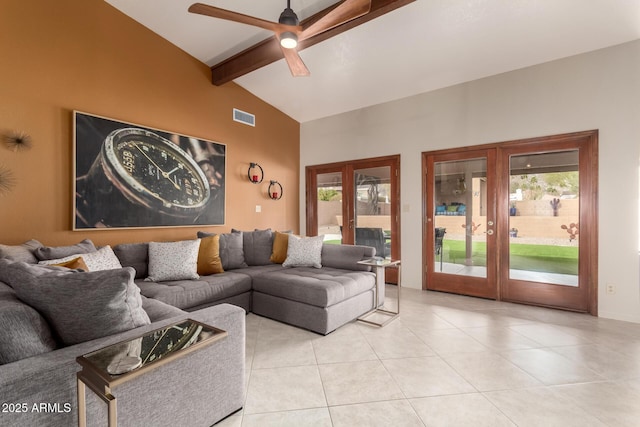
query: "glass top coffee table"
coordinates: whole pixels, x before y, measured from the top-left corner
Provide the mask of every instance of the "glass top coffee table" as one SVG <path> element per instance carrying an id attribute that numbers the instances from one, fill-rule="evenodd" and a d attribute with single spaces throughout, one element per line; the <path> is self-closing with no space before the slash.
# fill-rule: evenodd
<path id="1" fill-rule="evenodd" d="M 143 374 L 183 356 L 215 342 L 227 336 L 227 332 L 193 320 L 188 319 L 150 332 L 145 335 L 115 344 L 87 354 L 77 357 L 76 361 L 83 369 L 77 373 L 78 403 L 78 423 L 80 427 L 86 426 L 86 409 L 85 386 L 87 386 L 108 405 L 108 426 L 117 426 L 117 406 L 116 399 L 111 392 L 111 388 L 135 378 Z"/>

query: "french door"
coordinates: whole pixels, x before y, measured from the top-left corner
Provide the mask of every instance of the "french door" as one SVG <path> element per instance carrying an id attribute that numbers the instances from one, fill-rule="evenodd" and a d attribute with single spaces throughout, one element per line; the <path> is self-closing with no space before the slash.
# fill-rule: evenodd
<path id="1" fill-rule="evenodd" d="M 472 148 L 423 153 L 423 192 L 425 211 L 423 238 L 424 269 L 423 288 L 515 302 L 554 307 L 597 314 L 597 131 L 585 132 L 501 143 Z"/>
<path id="2" fill-rule="evenodd" d="M 496 275 L 497 258 L 495 226 L 496 216 L 496 176 L 488 171 L 496 171 L 496 155 L 495 148 L 446 153 L 434 153 L 426 156 L 427 181 L 429 184 L 426 225 L 427 241 L 433 242 L 433 250 L 424 251 L 427 256 L 427 270 L 430 274 L 427 280 L 427 288 L 489 298 L 497 298 Z"/>
<path id="3" fill-rule="evenodd" d="M 308 236 L 325 235 L 325 243 L 368 245 L 376 248 L 376 256 L 391 259 L 398 259 L 400 255 L 399 228 L 399 171 L 400 161 L 399 156 L 387 156 L 383 157 L 312 166 L 306 167 L 306 197 L 307 209 L 306 232 Z M 394 273 L 388 270 L 387 275 L 388 281 L 393 282 Z"/>

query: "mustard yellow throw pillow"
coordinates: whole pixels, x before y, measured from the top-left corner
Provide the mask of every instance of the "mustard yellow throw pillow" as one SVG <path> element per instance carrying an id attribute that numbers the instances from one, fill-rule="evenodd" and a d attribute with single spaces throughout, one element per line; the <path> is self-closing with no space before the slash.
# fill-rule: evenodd
<path id="1" fill-rule="evenodd" d="M 276 263 L 282 263 L 286 260 L 287 256 L 288 244 L 290 233 L 283 233 L 276 231 L 274 237 L 272 253 L 270 258 L 271 262 Z"/>
<path id="2" fill-rule="evenodd" d="M 79 269 L 83 270 L 87 272 L 89 271 L 89 269 L 81 256 L 70 260 L 55 264 L 52 264 L 52 265 L 61 267 L 65 267 L 71 269 Z"/>
<path id="3" fill-rule="evenodd" d="M 219 242 L 220 236 L 217 235 L 201 238 L 197 264 L 197 273 L 200 275 L 210 275 L 224 272 L 219 252 Z"/>

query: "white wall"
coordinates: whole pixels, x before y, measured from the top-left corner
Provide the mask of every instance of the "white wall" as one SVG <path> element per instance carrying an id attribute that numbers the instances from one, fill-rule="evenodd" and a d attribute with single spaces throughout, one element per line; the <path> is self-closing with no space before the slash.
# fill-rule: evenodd
<path id="1" fill-rule="evenodd" d="M 301 177 L 300 194 L 301 230 L 305 229 L 304 166 L 346 160 L 396 154 L 401 154 L 401 228 L 403 271 L 403 286 L 421 289 L 421 229 L 421 153 L 427 151 L 595 129 L 599 130 L 599 316 L 640 322 L 639 231 L 640 101 L 640 40 L 629 43 L 503 74 L 307 123 L 301 124 Z M 613 295 L 604 294 L 604 289 L 608 283 L 616 284 L 618 291 Z"/>

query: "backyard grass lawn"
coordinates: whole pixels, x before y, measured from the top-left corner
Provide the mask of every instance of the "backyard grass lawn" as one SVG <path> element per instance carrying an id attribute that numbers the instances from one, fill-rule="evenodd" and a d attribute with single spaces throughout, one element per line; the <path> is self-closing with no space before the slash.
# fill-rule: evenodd
<path id="1" fill-rule="evenodd" d="M 510 269 L 578 275 L 578 247 L 543 245 L 523 244 L 511 243 L 510 248 Z M 460 240 L 445 240 L 443 242 L 443 261 L 452 263 L 463 264 L 465 260 L 465 242 Z M 472 258 L 473 265 L 486 266 L 486 242 L 473 242 L 473 249 L 474 254 Z"/>

